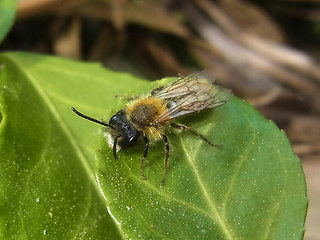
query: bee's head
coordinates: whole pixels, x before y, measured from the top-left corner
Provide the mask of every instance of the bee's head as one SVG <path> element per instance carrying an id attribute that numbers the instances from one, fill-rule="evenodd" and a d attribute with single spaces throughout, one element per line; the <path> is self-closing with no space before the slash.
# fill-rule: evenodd
<path id="1" fill-rule="evenodd" d="M 124 110 L 119 110 L 115 115 L 110 118 L 109 123 L 111 130 L 111 134 L 114 144 L 117 144 L 120 149 L 120 150 L 128 147 L 136 142 L 140 135 L 140 132 L 129 122 L 127 118 Z"/>
<path id="2" fill-rule="evenodd" d="M 128 120 L 126 116 L 125 111 L 123 110 L 118 111 L 115 115 L 110 118 L 109 123 L 106 123 L 83 114 L 78 111 L 74 108 L 72 106 L 72 109 L 78 116 L 105 126 L 109 128 L 110 135 L 112 139 L 113 149 L 113 154 L 115 159 L 117 160 L 117 152 L 118 148 L 120 150 L 126 148 L 130 146 L 136 142 L 140 135 L 140 132 L 136 129 L 134 127 Z"/>

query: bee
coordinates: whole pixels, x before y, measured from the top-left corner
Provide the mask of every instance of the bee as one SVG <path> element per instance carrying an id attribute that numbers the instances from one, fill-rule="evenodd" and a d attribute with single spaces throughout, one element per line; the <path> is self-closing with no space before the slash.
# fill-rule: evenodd
<path id="1" fill-rule="evenodd" d="M 198 137 L 213 146 L 220 146 L 213 143 L 203 135 L 186 125 L 173 122 L 172 120 L 188 114 L 197 113 L 206 109 L 215 108 L 224 104 L 233 97 L 231 90 L 213 84 L 215 80 L 210 71 L 203 71 L 194 73 L 190 75 L 179 77 L 177 81 L 165 86 L 159 87 L 151 91 L 150 96 L 130 101 L 125 108 L 117 112 L 110 118 L 109 123 L 101 121 L 83 114 L 78 111 L 72 106 L 72 110 L 81 117 L 107 127 L 107 131 L 109 138 L 109 145 L 112 147 L 115 160 L 118 160 L 117 152 L 130 146 L 137 142 L 138 138 L 143 138 L 145 145 L 140 166 L 142 177 L 146 179 L 143 167 L 149 151 L 149 143 L 154 141 L 161 140 L 164 142 L 165 153 L 163 175 L 161 185 L 163 184 L 166 178 L 170 149 L 168 138 L 165 134 L 165 128 L 170 127 L 185 130 Z"/>

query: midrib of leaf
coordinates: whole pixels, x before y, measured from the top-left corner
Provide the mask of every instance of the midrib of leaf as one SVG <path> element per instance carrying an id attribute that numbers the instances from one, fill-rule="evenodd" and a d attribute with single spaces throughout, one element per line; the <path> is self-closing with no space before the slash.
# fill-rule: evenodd
<path id="1" fill-rule="evenodd" d="M 62 119 L 59 113 L 50 99 L 42 88 L 37 82 L 34 78 L 31 73 L 24 70 L 24 74 L 27 76 L 31 83 L 37 91 L 49 108 L 54 117 L 55 117 L 61 128 L 65 133 L 68 139 L 69 139 L 85 170 L 89 176 L 90 181 L 94 188 L 97 192 L 100 192 L 99 188 L 96 183 L 96 181 L 94 177 L 94 172 L 90 167 L 86 160 L 82 151 L 78 146 L 74 137 Z M 86 218 L 85 216 L 88 216 L 89 212 L 89 206 L 87 209 L 84 217 L 82 217 L 82 221 L 81 224 L 78 224 L 78 230 L 74 232 L 74 237 L 75 239 L 81 229 L 81 227 L 84 223 Z M 24 69 L 20 64 L 15 61 L 11 59 L 11 61 L 15 63 L 20 69 Z M 92 198 L 91 194 L 89 194 L 90 199 Z M 103 201 L 101 197 L 100 199 Z"/>
<path id="2" fill-rule="evenodd" d="M 213 221 L 216 221 L 221 227 L 222 232 L 223 232 L 226 237 L 226 239 L 230 239 L 230 240 L 234 239 L 229 231 L 225 221 L 220 215 L 218 211 L 218 209 L 213 201 L 210 197 L 201 177 L 198 173 L 197 168 L 194 163 L 193 159 L 197 159 L 195 158 L 196 157 L 199 151 L 200 147 L 203 142 L 199 140 L 199 146 L 194 149 L 196 149 L 194 152 L 194 157 L 192 157 L 190 155 L 188 151 L 184 142 L 183 138 L 180 135 L 180 141 L 186 155 L 188 161 L 199 185 L 205 199 L 206 200 L 211 211 L 215 217 L 214 218 L 211 214 L 210 216 Z M 210 124 L 208 124 L 208 128 L 206 129 L 210 129 Z"/>
<path id="3" fill-rule="evenodd" d="M 169 195 L 162 191 L 161 191 L 153 185 L 147 181 L 146 180 L 142 180 L 135 175 L 134 174 L 130 174 L 131 177 L 136 181 L 140 181 L 146 187 L 150 190 L 162 197 L 160 198 L 166 199 L 170 201 L 172 201 L 184 206 L 189 209 L 200 213 L 211 218 L 211 215 L 206 211 L 205 211 L 202 209 L 192 205 L 187 202 L 182 200 L 178 198 L 174 198 L 173 196 Z"/>
<path id="4" fill-rule="evenodd" d="M 59 113 L 52 102 L 43 89 L 37 82 L 31 73 L 27 71 L 24 67 L 20 65 L 20 63 L 14 60 L 14 59 L 7 55 L 6 57 L 9 58 L 24 73 L 30 81 L 30 82 L 34 87 L 47 105 L 50 110 L 52 114 L 56 119 L 61 128 L 65 133 L 70 142 L 79 158 L 85 170 L 89 176 L 90 181 L 91 183 L 99 194 L 100 196 L 100 191 L 96 183 L 94 176 L 94 172 L 90 167 L 85 158 L 84 155 L 81 150 L 78 146 L 76 141 L 74 137 L 66 125 L 63 121 Z"/>

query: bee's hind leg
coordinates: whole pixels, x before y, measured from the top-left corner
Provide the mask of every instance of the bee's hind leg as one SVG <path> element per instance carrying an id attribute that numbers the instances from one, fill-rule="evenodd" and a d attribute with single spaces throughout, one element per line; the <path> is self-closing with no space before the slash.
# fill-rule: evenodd
<path id="1" fill-rule="evenodd" d="M 164 163 L 163 178 L 161 182 L 161 185 L 163 185 L 166 178 L 167 167 L 168 165 L 168 161 L 170 154 L 170 148 L 167 136 L 163 134 L 162 133 L 162 138 L 164 142 L 165 146 L 165 159 Z"/>
<path id="2" fill-rule="evenodd" d="M 208 139 L 203 135 L 195 130 L 187 126 L 182 124 L 172 123 L 171 122 L 170 126 L 176 128 L 184 130 L 186 130 L 192 134 L 198 137 L 199 137 L 206 142 L 211 145 L 217 147 L 221 147 L 221 145 L 215 144 Z"/>
<path id="3" fill-rule="evenodd" d="M 147 156 L 149 148 L 149 141 L 147 137 L 145 136 L 144 135 L 145 146 L 143 155 L 142 160 L 140 166 L 141 173 L 144 180 L 146 180 L 147 179 L 145 175 L 143 166 Z"/>

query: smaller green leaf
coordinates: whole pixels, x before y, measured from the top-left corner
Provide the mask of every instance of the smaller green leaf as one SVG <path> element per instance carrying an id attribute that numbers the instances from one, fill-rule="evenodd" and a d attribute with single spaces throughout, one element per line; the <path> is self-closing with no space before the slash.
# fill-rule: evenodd
<path id="1" fill-rule="evenodd" d="M 1 0 L 0 3 L 0 42 L 1 42 L 9 31 L 14 22 L 15 14 L 17 6 L 18 0 Z"/>
<path id="2" fill-rule="evenodd" d="M 170 142 L 171 152 L 167 177 L 164 187 L 159 187 L 163 171 L 164 145 L 161 141 L 153 143 L 149 149 L 148 161 L 145 165 L 147 180 L 143 180 L 139 168 L 144 147 L 143 141 L 130 148 L 120 152 L 118 161 L 113 160 L 112 149 L 107 145 L 105 138 L 101 136 L 101 143 L 97 155 L 97 178 L 105 198 L 109 211 L 124 234 L 131 239 L 258 239 L 302 239 L 307 205 L 305 178 L 299 160 L 293 153 L 285 134 L 276 127 L 272 122 L 265 119 L 249 104 L 234 97 L 230 102 L 221 107 L 180 119 L 181 123 L 189 125 L 216 143 L 221 144 L 221 148 L 213 147 L 188 132 L 169 130 L 167 134 Z M 147 92 L 156 87 L 164 85 L 170 80 L 166 79 L 140 88 L 141 92 Z M 113 113 L 109 112 L 107 116 L 111 117 Z M 124 101 L 121 106 L 125 107 Z"/>

